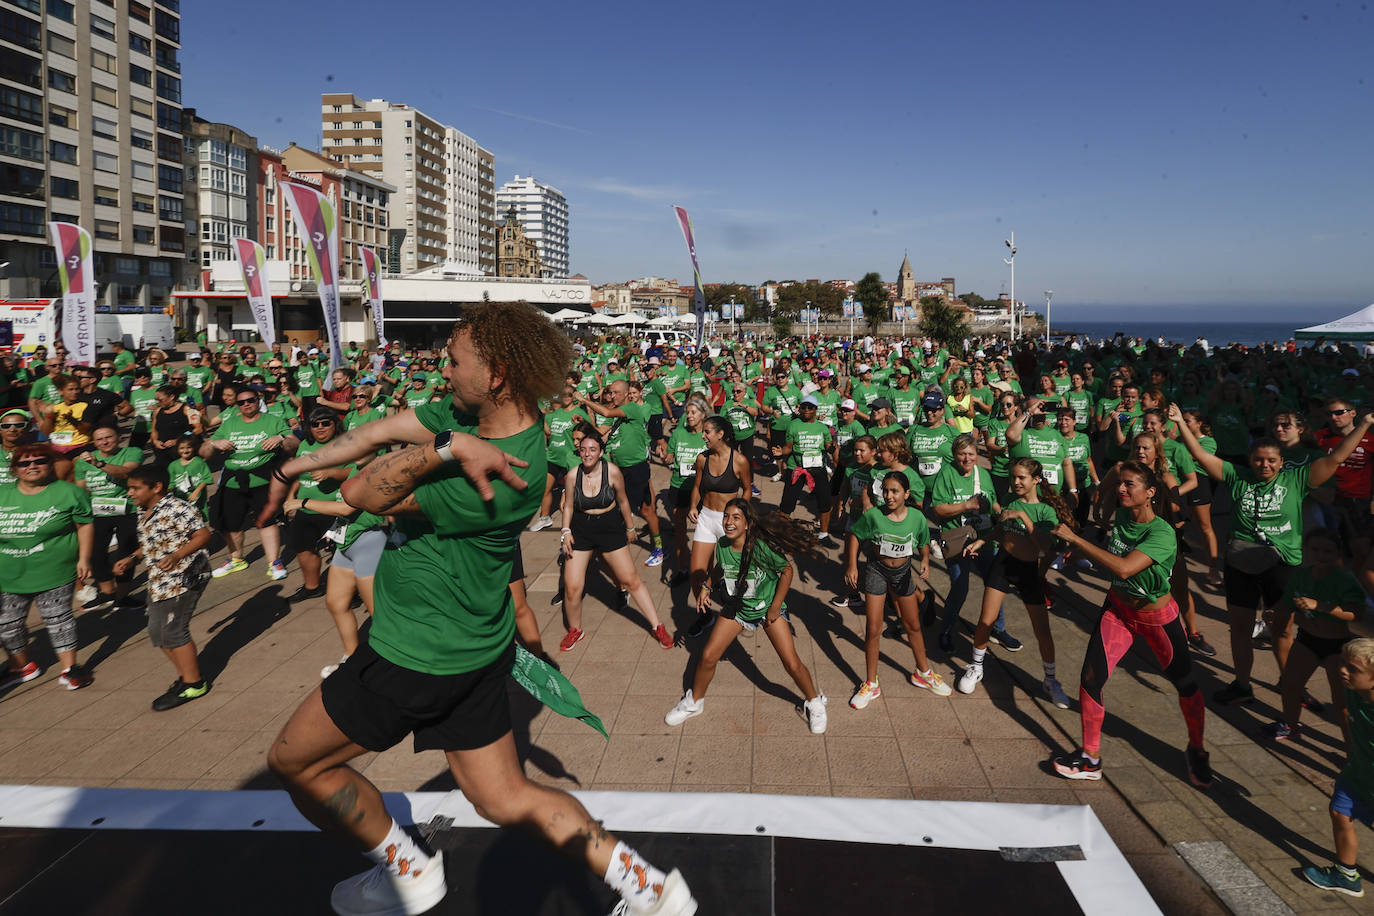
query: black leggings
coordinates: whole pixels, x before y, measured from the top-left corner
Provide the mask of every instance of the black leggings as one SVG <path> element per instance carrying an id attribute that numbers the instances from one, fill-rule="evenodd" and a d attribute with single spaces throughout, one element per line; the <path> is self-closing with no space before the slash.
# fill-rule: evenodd
<path id="1" fill-rule="evenodd" d="M 824 467 L 802 469 L 783 469 L 784 491 L 778 509 L 784 514 L 790 514 L 796 506 L 805 485 L 805 474 L 810 474 L 814 481 L 814 494 L 816 505 L 816 511 L 818 515 L 829 511 L 831 507 L 831 491 L 829 477 Z"/>

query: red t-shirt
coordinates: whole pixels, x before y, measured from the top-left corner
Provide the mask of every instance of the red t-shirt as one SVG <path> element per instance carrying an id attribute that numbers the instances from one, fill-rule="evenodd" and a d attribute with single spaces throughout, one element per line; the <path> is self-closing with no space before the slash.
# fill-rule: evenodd
<path id="1" fill-rule="evenodd" d="M 1338 496 L 1369 500 L 1371 496 L 1371 476 L 1374 472 L 1374 433 L 1366 433 L 1351 455 L 1339 465 L 1335 473 L 1336 491 Z M 1317 445 L 1329 454 L 1343 441 L 1344 435 L 1324 426 L 1316 432 Z"/>

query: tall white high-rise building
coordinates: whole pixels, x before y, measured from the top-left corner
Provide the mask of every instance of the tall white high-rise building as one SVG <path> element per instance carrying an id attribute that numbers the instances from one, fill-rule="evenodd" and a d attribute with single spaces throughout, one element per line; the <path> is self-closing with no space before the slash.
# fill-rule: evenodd
<path id="1" fill-rule="evenodd" d="M 569 274 L 569 225 L 567 200 L 557 188 L 537 182 L 532 176 L 521 177 L 517 175 L 496 191 L 496 208 L 501 218 L 513 207 L 524 234 L 537 245 L 545 278 L 567 278 Z"/>

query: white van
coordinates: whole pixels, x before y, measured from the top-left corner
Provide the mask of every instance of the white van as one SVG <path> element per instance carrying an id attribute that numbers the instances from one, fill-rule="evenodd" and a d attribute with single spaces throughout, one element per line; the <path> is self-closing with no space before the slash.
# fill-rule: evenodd
<path id="1" fill-rule="evenodd" d="M 96 347 L 99 352 L 106 352 L 114 341 L 122 341 L 126 348 L 133 350 L 155 347 L 170 351 L 176 348 L 175 330 L 171 317 L 163 313 L 98 313 L 96 317 Z M 39 344 L 51 348 L 60 330 L 57 326 L 58 299 L 30 299 L 26 300 L 0 300 L 0 320 L 10 320 L 13 325 L 13 352 L 30 355 Z"/>

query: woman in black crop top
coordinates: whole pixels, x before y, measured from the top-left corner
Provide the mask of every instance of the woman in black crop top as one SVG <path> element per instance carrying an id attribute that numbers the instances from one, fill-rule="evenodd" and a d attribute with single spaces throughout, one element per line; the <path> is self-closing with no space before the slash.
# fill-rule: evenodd
<path id="1" fill-rule="evenodd" d="M 719 416 L 711 416 L 704 421 L 703 434 L 707 449 L 696 460 L 691 505 L 688 519 L 694 526 L 691 545 L 690 572 L 693 594 L 697 594 L 707 579 L 716 543 L 723 537 L 723 511 L 731 499 L 738 497 L 748 499 L 752 488 L 752 467 L 747 455 L 735 448 L 732 426 L 729 421 Z M 687 632 L 688 637 L 699 636 L 714 620 L 712 613 L 699 614 Z"/>
<path id="2" fill-rule="evenodd" d="M 562 518 L 569 523 L 561 532 L 561 548 L 566 558 L 563 569 L 563 592 L 568 631 L 560 644 L 561 651 L 569 651 L 587 635 L 582 629 L 582 601 L 585 590 L 587 568 L 594 553 L 600 553 L 605 564 L 622 587 L 629 592 L 647 619 L 655 637 L 665 649 L 671 649 L 675 642 L 658 617 L 648 589 L 637 574 L 628 546 L 628 535 L 635 530 L 621 470 L 603 457 L 604 445 L 599 435 L 589 431 L 577 445 L 579 465 L 570 471 L 561 504 Z"/>

